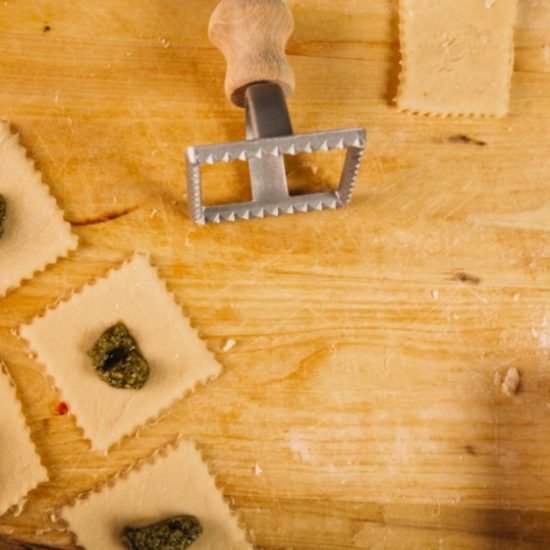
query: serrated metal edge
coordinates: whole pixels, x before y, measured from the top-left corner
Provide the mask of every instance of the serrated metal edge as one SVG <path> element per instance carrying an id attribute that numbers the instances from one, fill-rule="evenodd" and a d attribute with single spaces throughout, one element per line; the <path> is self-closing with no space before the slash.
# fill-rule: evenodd
<path id="1" fill-rule="evenodd" d="M 354 128 L 281 137 L 246 141 L 225 144 L 191 147 L 187 151 L 188 191 L 189 210 L 194 223 L 201 224 L 251 219 L 340 208 L 348 205 L 351 199 L 366 145 L 366 131 L 362 128 Z M 213 164 L 238 160 L 260 159 L 265 155 L 275 156 L 286 155 L 295 155 L 302 152 L 329 151 L 336 149 L 348 149 L 338 189 L 336 192 L 296 196 L 290 198 L 290 205 L 265 205 L 257 206 L 253 203 L 213 206 L 202 206 L 201 164 Z"/>
<path id="2" fill-rule="evenodd" d="M 296 196 L 289 199 L 290 203 L 285 205 L 256 205 L 253 201 L 245 205 L 232 205 L 208 206 L 203 209 L 204 223 L 219 223 L 228 221 L 247 220 L 255 218 L 261 218 L 277 216 L 289 214 L 302 213 L 340 208 L 344 206 L 337 192 L 332 192 L 306 196 Z"/>
<path id="3" fill-rule="evenodd" d="M 338 189 L 339 196 L 344 206 L 349 206 L 357 180 L 358 174 L 364 154 L 364 148 L 354 148 L 356 147 L 348 149 Z"/>
<path id="4" fill-rule="evenodd" d="M 202 224 L 206 223 L 204 216 L 204 210 L 202 204 L 202 195 L 201 172 L 200 164 L 197 161 L 196 152 L 191 146 L 187 151 L 187 165 L 188 187 L 188 205 L 190 213 L 194 223 L 198 224 Z"/>
<path id="5" fill-rule="evenodd" d="M 260 159 L 267 156 L 296 155 L 300 153 L 310 153 L 318 151 L 328 151 L 336 149 L 357 148 L 365 148 L 365 131 L 361 127 L 351 129 L 335 130 L 253 140 L 249 140 L 213 145 L 196 146 L 192 148 L 192 163 L 212 165 L 218 163 L 226 163 L 239 160 L 246 161 L 253 159 Z"/>

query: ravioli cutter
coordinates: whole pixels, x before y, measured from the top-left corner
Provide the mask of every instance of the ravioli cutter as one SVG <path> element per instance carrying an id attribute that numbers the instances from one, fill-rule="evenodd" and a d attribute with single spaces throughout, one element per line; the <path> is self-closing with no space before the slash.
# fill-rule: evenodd
<path id="1" fill-rule="evenodd" d="M 340 208 L 349 205 L 366 143 L 366 131 L 362 127 L 294 135 L 285 97 L 294 90 L 294 75 L 285 57 L 285 47 L 294 27 L 293 15 L 282 0 L 221 0 L 212 14 L 209 26 L 209 38 L 223 53 L 227 62 L 225 90 L 227 96 L 236 106 L 245 108 L 246 141 L 189 147 L 187 153 L 188 195 L 190 215 L 195 223 L 203 224 Z M 347 152 L 337 191 L 294 195 L 289 194 L 284 156 L 346 148 Z M 248 161 L 253 200 L 247 202 L 209 206 L 204 206 L 202 198 L 201 166 L 236 161 Z"/>

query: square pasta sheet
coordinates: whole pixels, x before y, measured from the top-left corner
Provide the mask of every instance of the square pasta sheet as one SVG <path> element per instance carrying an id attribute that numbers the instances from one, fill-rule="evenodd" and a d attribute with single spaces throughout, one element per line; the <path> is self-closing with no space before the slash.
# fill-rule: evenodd
<path id="1" fill-rule="evenodd" d="M 48 480 L 48 474 L 43 466 L 31 440 L 29 431 L 13 386 L 2 362 L 0 361 L 0 502 L 0 516 L 13 506 L 22 507 L 28 492 L 33 489 L 40 483 Z"/>
<path id="2" fill-rule="evenodd" d="M 0 297 L 19 285 L 23 279 L 31 278 L 36 271 L 42 270 L 49 264 L 66 255 L 77 246 L 77 237 L 71 233 L 70 225 L 63 220 L 63 213 L 41 179 L 41 174 L 36 170 L 32 161 L 26 155 L 26 150 L 19 144 L 18 136 L 12 133 L 7 122 L 0 120 L 0 193 L 6 201 L 7 211 L 3 234 L 0 238 Z"/>
<path id="3" fill-rule="evenodd" d="M 516 12 L 516 0 L 400 0 L 400 36 L 402 60 L 402 71 L 397 103 L 399 109 L 425 114 L 448 115 L 486 115 L 503 116 L 507 114 L 514 53 L 513 28 Z"/>
<path id="4" fill-rule="evenodd" d="M 103 278 L 75 293 L 71 298 L 20 328 L 20 335 L 25 338 L 60 390 L 94 450 L 107 452 L 108 448 L 162 411 L 196 385 L 220 374 L 221 367 L 193 328 L 147 258 L 138 255 Z M 99 378 L 87 353 L 104 331 L 119 321 L 123 321 L 133 335 L 150 366 L 150 376 L 144 387 L 138 390 L 114 388 Z"/>
<path id="5" fill-rule="evenodd" d="M 145 463 L 122 478 L 116 480 L 113 485 L 96 492 L 68 507 L 62 508 L 61 515 L 75 534 L 79 545 L 88 550 L 125 550 L 118 536 L 125 526 L 138 527 L 151 524 L 178 515 L 193 515 L 199 520 L 203 528 L 203 533 L 191 546 L 192 550 L 252 550 L 252 546 L 247 542 L 245 533 L 241 530 L 198 452 L 192 443 L 184 441 L 174 451 L 172 447 L 156 458 L 153 464 Z"/>

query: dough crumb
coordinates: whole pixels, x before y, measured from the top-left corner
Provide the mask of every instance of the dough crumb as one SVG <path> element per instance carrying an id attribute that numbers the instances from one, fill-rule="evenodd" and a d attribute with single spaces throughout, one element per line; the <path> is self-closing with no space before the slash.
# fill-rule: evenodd
<path id="1" fill-rule="evenodd" d="M 223 348 L 222 349 L 223 352 L 226 352 L 230 350 L 236 345 L 236 341 L 233 339 L 228 339 L 225 343 Z"/>
<path id="2" fill-rule="evenodd" d="M 503 393 L 508 396 L 511 396 L 517 393 L 520 383 L 520 376 L 519 371 L 515 368 L 510 368 L 507 372 L 501 387 Z"/>
<path id="3" fill-rule="evenodd" d="M 13 510 L 13 515 L 16 517 L 20 515 L 25 507 L 27 502 L 27 496 L 26 496 L 20 500 L 15 506 Z"/>
<path id="4" fill-rule="evenodd" d="M 256 476 L 260 476 L 263 472 L 263 470 L 259 464 L 257 463 L 256 463 L 254 468 L 254 472 Z"/>
<path id="5" fill-rule="evenodd" d="M 519 302 L 519 301 L 521 297 L 522 296 L 518 293 L 514 293 L 512 297 L 514 302 Z"/>
<path id="6" fill-rule="evenodd" d="M 164 37 L 159 37 L 159 40 L 161 44 L 164 48 L 169 48 L 171 45 L 170 41 L 168 40 Z"/>
<path id="7" fill-rule="evenodd" d="M 40 529 L 36 529 L 35 532 L 35 533 L 37 536 L 41 536 L 45 535 L 54 531 L 54 529 L 48 528 L 44 528 Z"/>
<path id="8" fill-rule="evenodd" d="M 489 9 L 495 4 L 497 0 L 485 0 L 485 7 Z"/>
<path id="9" fill-rule="evenodd" d="M 440 291 L 436 289 L 434 290 L 432 290 L 431 295 L 433 299 L 438 300 L 440 296 Z"/>
<path id="10" fill-rule="evenodd" d="M 156 208 L 151 211 L 150 218 L 154 218 L 158 213 L 158 210 Z"/>

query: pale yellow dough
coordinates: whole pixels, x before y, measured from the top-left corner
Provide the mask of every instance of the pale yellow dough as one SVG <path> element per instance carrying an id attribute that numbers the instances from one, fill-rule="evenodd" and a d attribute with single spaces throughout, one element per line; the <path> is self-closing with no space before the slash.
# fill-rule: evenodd
<path id="1" fill-rule="evenodd" d="M 30 278 L 37 271 L 43 270 L 47 266 L 77 247 L 77 238 L 71 231 L 70 224 L 64 221 L 62 212 L 49 192 L 48 188 L 42 181 L 40 173 L 36 170 L 33 163 L 26 155 L 26 150 L 19 144 L 18 136 L 11 132 L 8 123 L 0 120 L 0 193 L 7 200 L 8 214 L 4 227 L 5 231 L 0 240 L 0 297 L 19 285 L 23 279 Z"/>
<path id="2" fill-rule="evenodd" d="M 30 438 L 29 431 L 13 386 L 2 362 L 0 360 L 0 517 L 12 506 L 21 507 L 28 492 L 33 489 L 40 483 L 48 480 L 48 475 L 46 470 L 42 465 Z"/>
<path id="3" fill-rule="evenodd" d="M 252 550 L 252 546 L 247 542 L 245 533 L 240 529 L 237 521 L 230 511 L 200 455 L 192 443 L 186 441 L 179 444 L 178 449 L 168 449 L 165 455 L 158 456 L 153 464 L 146 464 L 128 473 L 126 478 L 116 480 L 113 485 L 76 502 L 73 506 L 63 508 L 61 514 L 77 538 L 77 543 L 87 550 L 125 550 L 118 537 L 124 526 L 136 526 L 147 525 L 177 515 L 192 515 L 198 518 L 203 527 L 203 534 L 191 545 L 191 550 Z"/>
<path id="4" fill-rule="evenodd" d="M 399 109 L 426 114 L 449 115 L 484 115 L 505 116 L 508 111 L 510 85 L 513 66 L 513 29 L 516 13 L 516 0 L 400 0 L 400 33 L 402 60 L 401 80 L 397 103 Z"/>
<path id="5" fill-rule="evenodd" d="M 25 338 L 41 363 L 54 380 L 87 438 L 91 441 L 92 449 L 105 452 L 124 435 L 130 434 L 196 385 L 220 374 L 221 366 L 192 327 L 146 257 L 138 255 L 118 269 L 72 296 L 69 301 L 62 303 L 26 325 L 20 326 L 20 335 Z M 104 330 L 119 321 L 123 321 L 136 339 L 151 368 L 149 380 L 141 390 L 114 389 L 99 378 L 87 353 Z"/>

